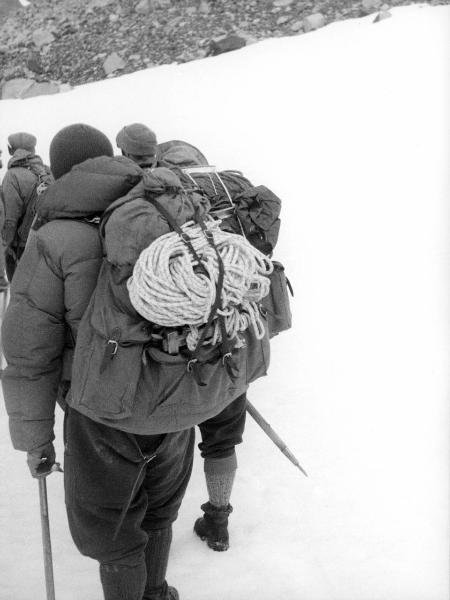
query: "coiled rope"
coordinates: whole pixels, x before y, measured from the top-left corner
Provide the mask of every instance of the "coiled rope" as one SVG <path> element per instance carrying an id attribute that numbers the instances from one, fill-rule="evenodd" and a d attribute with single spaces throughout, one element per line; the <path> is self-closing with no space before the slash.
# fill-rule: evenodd
<path id="1" fill-rule="evenodd" d="M 195 251 L 202 260 L 202 269 L 178 233 L 171 232 L 159 237 L 141 252 L 127 285 L 131 302 L 137 312 L 147 320 L 161 326 L 174 327 L 187 325 L 189 329 L 186 340 L 189 350 L 194 350 L 200 337 L 199 329 L 206 323 L 216 296 L 216 286 L 219 272 L 217 255 L 213 247 L 208 243 L 205 234 L 197 223 L 190 221 L 181 227 L 183 234 L 188 235 Z M 216 314 L 224 317 L 226 334 L 229 339 L 236 338 L 236 346 L 243 345 L 237 334 L 251 327 L 259 340 L 265 335 L 265 329 L 257 303 L 268 294 L 270 285 L 269 275 L 273 269 L 271 260 L 255 248 L 242 236 L 220 230 L 220 221 L 209 220 L 205 223 L 207 229 L 212 233 L 215 245 L 223 261 L 225 273 L 221 295 L 221 306 Z M 213 345 L 221 341 L 222 337 L 217 317 L 212 321 L 212 332 L 204 343 Z"/>

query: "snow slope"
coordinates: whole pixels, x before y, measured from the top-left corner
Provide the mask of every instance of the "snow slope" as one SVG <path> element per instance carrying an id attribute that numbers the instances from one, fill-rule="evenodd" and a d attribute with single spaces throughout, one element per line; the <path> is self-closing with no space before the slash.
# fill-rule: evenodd
<path id="1" fill-rule="evenodd" d="M 227 553 L 213 553 L 192 534 L 193 523 L 206 496 L 201 460 L 197 454 L 192 480 L 176 525 L 168 578 L 187 600 L 448 600 L 449 339 L 447 277 L 449 263 L 448 214 L 450 7 L 415 6 L 392 10 L 393 17 L 373 25 L 373 17 L 336 23 L 311 34 L 262 42 L 232 53 L 187 64 L 161 67 L 82 87 L 63 95 L 0 102 L 0 137 L 5 156 L 7 134 L 15 130 L 30 130 L 37 135 L 39 152 L 47 159 L 49 141 L 62 125 L 82 121 L 100 128 L 112 138 L 124 124 L 143 120 L 156 130 L 161 141 L 177 137 L 198 145 L 214 165 L 240 169 L 255 182 L 267 185 L 283 198 L 282 233 L 275 257 L 283 261 L 295 291 L 293 329 L 273 341 L 270 375 L 252 386 L 249 397 L 282 436 L 308 472 L 308 480 L 289 463 L 250 419 L 238 454 L 240 465 L 232 499 L 231 548 Z M 0 600 L 44 599 L 37 483 L 28 476 L 24 455 L 11 449 L 3 405 L 0 409 L 0 536 Z M 48 479 L 57 600 L 99 600 L 102 596 L 95 562 L 79 555 L 70 538 L 64 512 L 62 476 L 56 474 Z M 61 459 L 61 418 L 58 414 L 58 448 Z"/>

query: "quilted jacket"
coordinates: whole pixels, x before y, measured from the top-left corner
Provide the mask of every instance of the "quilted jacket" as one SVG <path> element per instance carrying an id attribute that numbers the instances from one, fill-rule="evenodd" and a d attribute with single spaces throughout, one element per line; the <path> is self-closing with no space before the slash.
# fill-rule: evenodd
<path id="1" fill-rule="evenodd" d="M 129 192 L 141 179 L 142 171 L 136 164 L 124 157 L 98 157 L 84 162 L 56 181 L 48 190 L 39 210 L 41 221 L 46 223 L 30 234 L 29 242 L 17 269 L 11 288 L 11 299 L 1 328 L 5 355 L 8 365 L 3 375 L 2 382 L 7 411 L 9 415 L 11 436 L 14 447 L 26 451 L 36 450 L 53 440 L 54 413 L 58 390 L 62 381 L 70 378 L 72 356 L 78 325 L 94 289 L 102 260 L 102 248 L 97 228 L 88 221 L 100 214 L 114 201 Z"/>

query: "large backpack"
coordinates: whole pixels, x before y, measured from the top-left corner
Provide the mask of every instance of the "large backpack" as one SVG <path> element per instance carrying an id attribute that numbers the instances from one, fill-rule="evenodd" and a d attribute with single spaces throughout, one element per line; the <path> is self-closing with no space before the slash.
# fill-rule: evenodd
<path id="1" fill-rule="evenodd" d="M 260 308 L 260 301 L 269 289 L 268 276 L 272 268 L 272 262 L 240 235 L 223 231 L 218 220 L 210 216 L 210 205 L 207 196 L 185 186 L 174 172 L 164 167 L 145 172 L 144 180 L 126 196 L 111 204 L 103 216 L 99 229 L 105 256 L 94 293 L 79 326 L 72 371 L 71 405 L 95 420 L 105 422 L 120 421 L 120 429 L 147 434 L 181 430 L 204 421 L 218 413 L 247 389 L 249 383 L 266 373 L 269 363 L 269 344 L 265 319 Z"/>
<path id="2" fill-rule="evenodd" d="M 35 161 L 30 161 L 26 158 L 22 161 L 17 161 L 12 168 L 20 167 L 25 168 L 32 172 L 35 177 L 35 183 L 31 192 L 26 202 L 26 209 L 18 224 L 17 231 L 13 245 L 17 260 L 19 260 L 25 248 L 31 227 L 36 216 L 39 201 L 42 197 L 49 185 L 55 181 L 48 166 L 39 163 Z"/>
<path id="3" fill-rule="evenodd" d="M 206 158 L 195 146 L 180 140 L 172 140 L 158 145 L 158 163 L 175 170 L 186 186 L 193 185 L 208 197 L 211 204 L 211 212 L 223 221 L 222 229 L 245 236 L 251 244 L 265 254 L 271 256 L 278 240 L 280 225 L 281 200 L 266 186 L 254 186 L 241 172 L 232 170 L 219 171 L 213 166 L 209 165 Z M 289 297 L 295 295 L 282 263 L 274 260 L 272 273 L 270 275 L 270 293 L 261 301 L 267 317 L 270 338 L 292 327 L 292 316 Z"/>

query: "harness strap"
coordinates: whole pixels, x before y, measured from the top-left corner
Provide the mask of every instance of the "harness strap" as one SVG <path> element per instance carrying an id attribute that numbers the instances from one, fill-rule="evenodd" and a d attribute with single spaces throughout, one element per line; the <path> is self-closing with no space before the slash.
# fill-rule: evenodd
<path id="1" fill-rule="evenodd" d="M 222 308 L 221 299 L 221 292 L 223 287 L 224 271 L 224 267 L 222 258 L 215 243 L 213 235 L 207 228 L 202 218 L 197 216 L 197 221 L 201 228 L 209 245 L 214 249 L 217 257 L 219 268 L 219 275 L 216 290 L 216 298 L 211 313 L 212 313 L 215 306 L 214 316 L 219 308 Z M 225 321 L 223 315 L 219 313 L 218 318 L 222 340 L 221 344 L 222 352 L 222 360 L 227 372 L 231 379 L 235 380 L 237 376 L 237 372 L 236 367 L 232 360 L 232 352 L 233 346 L 227 335 Z M 202 333 L 194 353 L 196 353 L 200 345 L 204 340 L 206 336 L 206 328 Z"/>
<path id="2" fill-rule="evenodd" d="M 201 258 L 196 251 L 193 246 L 188 234 L 183 231 L 176 221 L 163 205 L 146 191 L 145 197 L 165 218 L 172 229 L 177 233 L 188 248 L 192 255 L 195 259 L 204 273 L 205 275 L 209 276 Z"/>
<path id="3" fill-rule="evenodd" d="M 113 535 L 113 540 L 116 540 L 124 521 L 126 515 L 132 502 L 137 490 L 139 481 L 144 468 L 158 455 L 154 454 L 149 456 L 142 455 L 142 460 L 140 464 L 140 467 L 133 484 L 132 489 L 128 498 L 122 509 L 118 522 Z"/>

